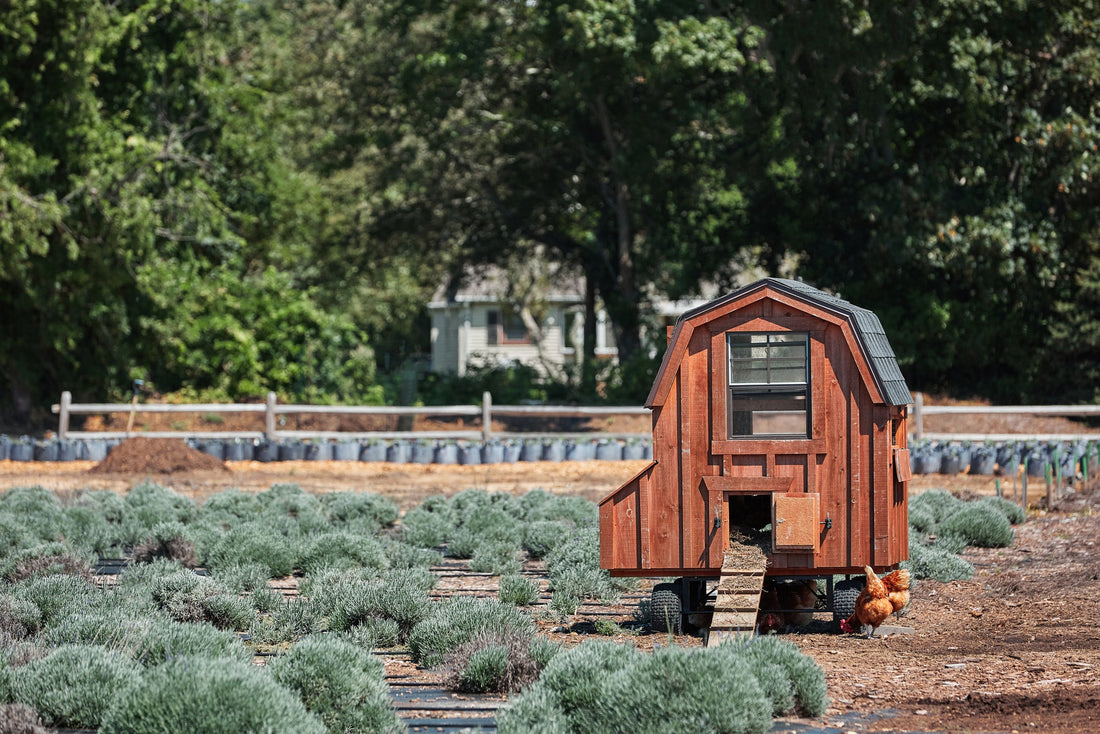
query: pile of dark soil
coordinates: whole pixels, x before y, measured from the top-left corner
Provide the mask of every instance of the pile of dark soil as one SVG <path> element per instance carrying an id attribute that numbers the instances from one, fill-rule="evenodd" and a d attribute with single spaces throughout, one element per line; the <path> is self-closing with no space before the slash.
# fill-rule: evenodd
<path id="1" fill-rule="evenodd" d="M 89 469 L 90 473 L 170 474 L 179 472 L 202 471 L 229 471 L 225 464 L 214 457 L 190 447 L 182 439 L 137 437 L 125 440 L 111 451 L 105 459 Z"/>

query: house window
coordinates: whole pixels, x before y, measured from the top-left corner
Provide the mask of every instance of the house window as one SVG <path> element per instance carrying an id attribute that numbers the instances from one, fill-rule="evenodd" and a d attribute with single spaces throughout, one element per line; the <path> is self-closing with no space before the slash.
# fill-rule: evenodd
<path id="1" fill-rule="evenodd" d="M 492 310 L 487 313 L 487 336 L 489 346 L 496 346 L 504 344 L 530 344 L 530 339 L 527 328 L 519 314 L 509 309 L 503 310 Z"/>
<path id="2" fill-rule="evenodd" d="M 804 333 L 775 332 L 765 333 L 729 332 L 727 336 L 728 374 L 728 429 L 730 438 L 761 437 L 807 438 L 809 434 L 809 406 L 808 335 Z"/>

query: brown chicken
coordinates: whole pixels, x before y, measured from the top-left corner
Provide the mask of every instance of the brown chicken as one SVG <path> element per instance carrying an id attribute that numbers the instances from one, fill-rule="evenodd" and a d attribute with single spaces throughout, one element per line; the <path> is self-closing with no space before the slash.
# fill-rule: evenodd
<path id="1" fill-rule="evenodd" d="M 860 628 L 869 637 L 873 636 L 874 632 L 890 614 L 898 612 L 908 604 L 909 596 L 910 575 L 907 570 L 901 569 L 894 571 L 880 579 L 868 565 L 865 569 L 867 581 L 864 588 L 857 597 L 855 603 L 855 613 L 841 623 L 841 630 L 847 633 L 855 633 L 857 621 Z"/>

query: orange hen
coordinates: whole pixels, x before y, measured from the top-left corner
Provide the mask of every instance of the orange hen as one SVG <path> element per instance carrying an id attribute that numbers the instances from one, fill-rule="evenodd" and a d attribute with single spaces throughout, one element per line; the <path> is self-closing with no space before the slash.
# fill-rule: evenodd
<path id="1" fill-rule="evenodd" d="M 908 571 L 903 569 L 897 570 L 880 579 L 868 565 L 865 569 L 867 581 L 865 587 L 856 598 L 854 615 L 841 622 L 841 629 L 848 634 L 856 631 L 856 624 L 871 637 L 875 631 L 890 614 L 898 612 L 907 605 L 909 598 L 910 575 Z"/>

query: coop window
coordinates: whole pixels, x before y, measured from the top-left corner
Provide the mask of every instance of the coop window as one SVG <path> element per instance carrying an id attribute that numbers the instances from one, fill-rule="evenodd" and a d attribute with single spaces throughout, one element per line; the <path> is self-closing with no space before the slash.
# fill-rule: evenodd
<path id="1" fill-rule="evenodd" d="M 731 332 L 727 336 L 729 394 L 728 405 L 728 425 L 730 438 L 759 437 L 809 437 L 809 408 L 808 334 L 802 333 L 777 332 L 769 333 Z"/>

